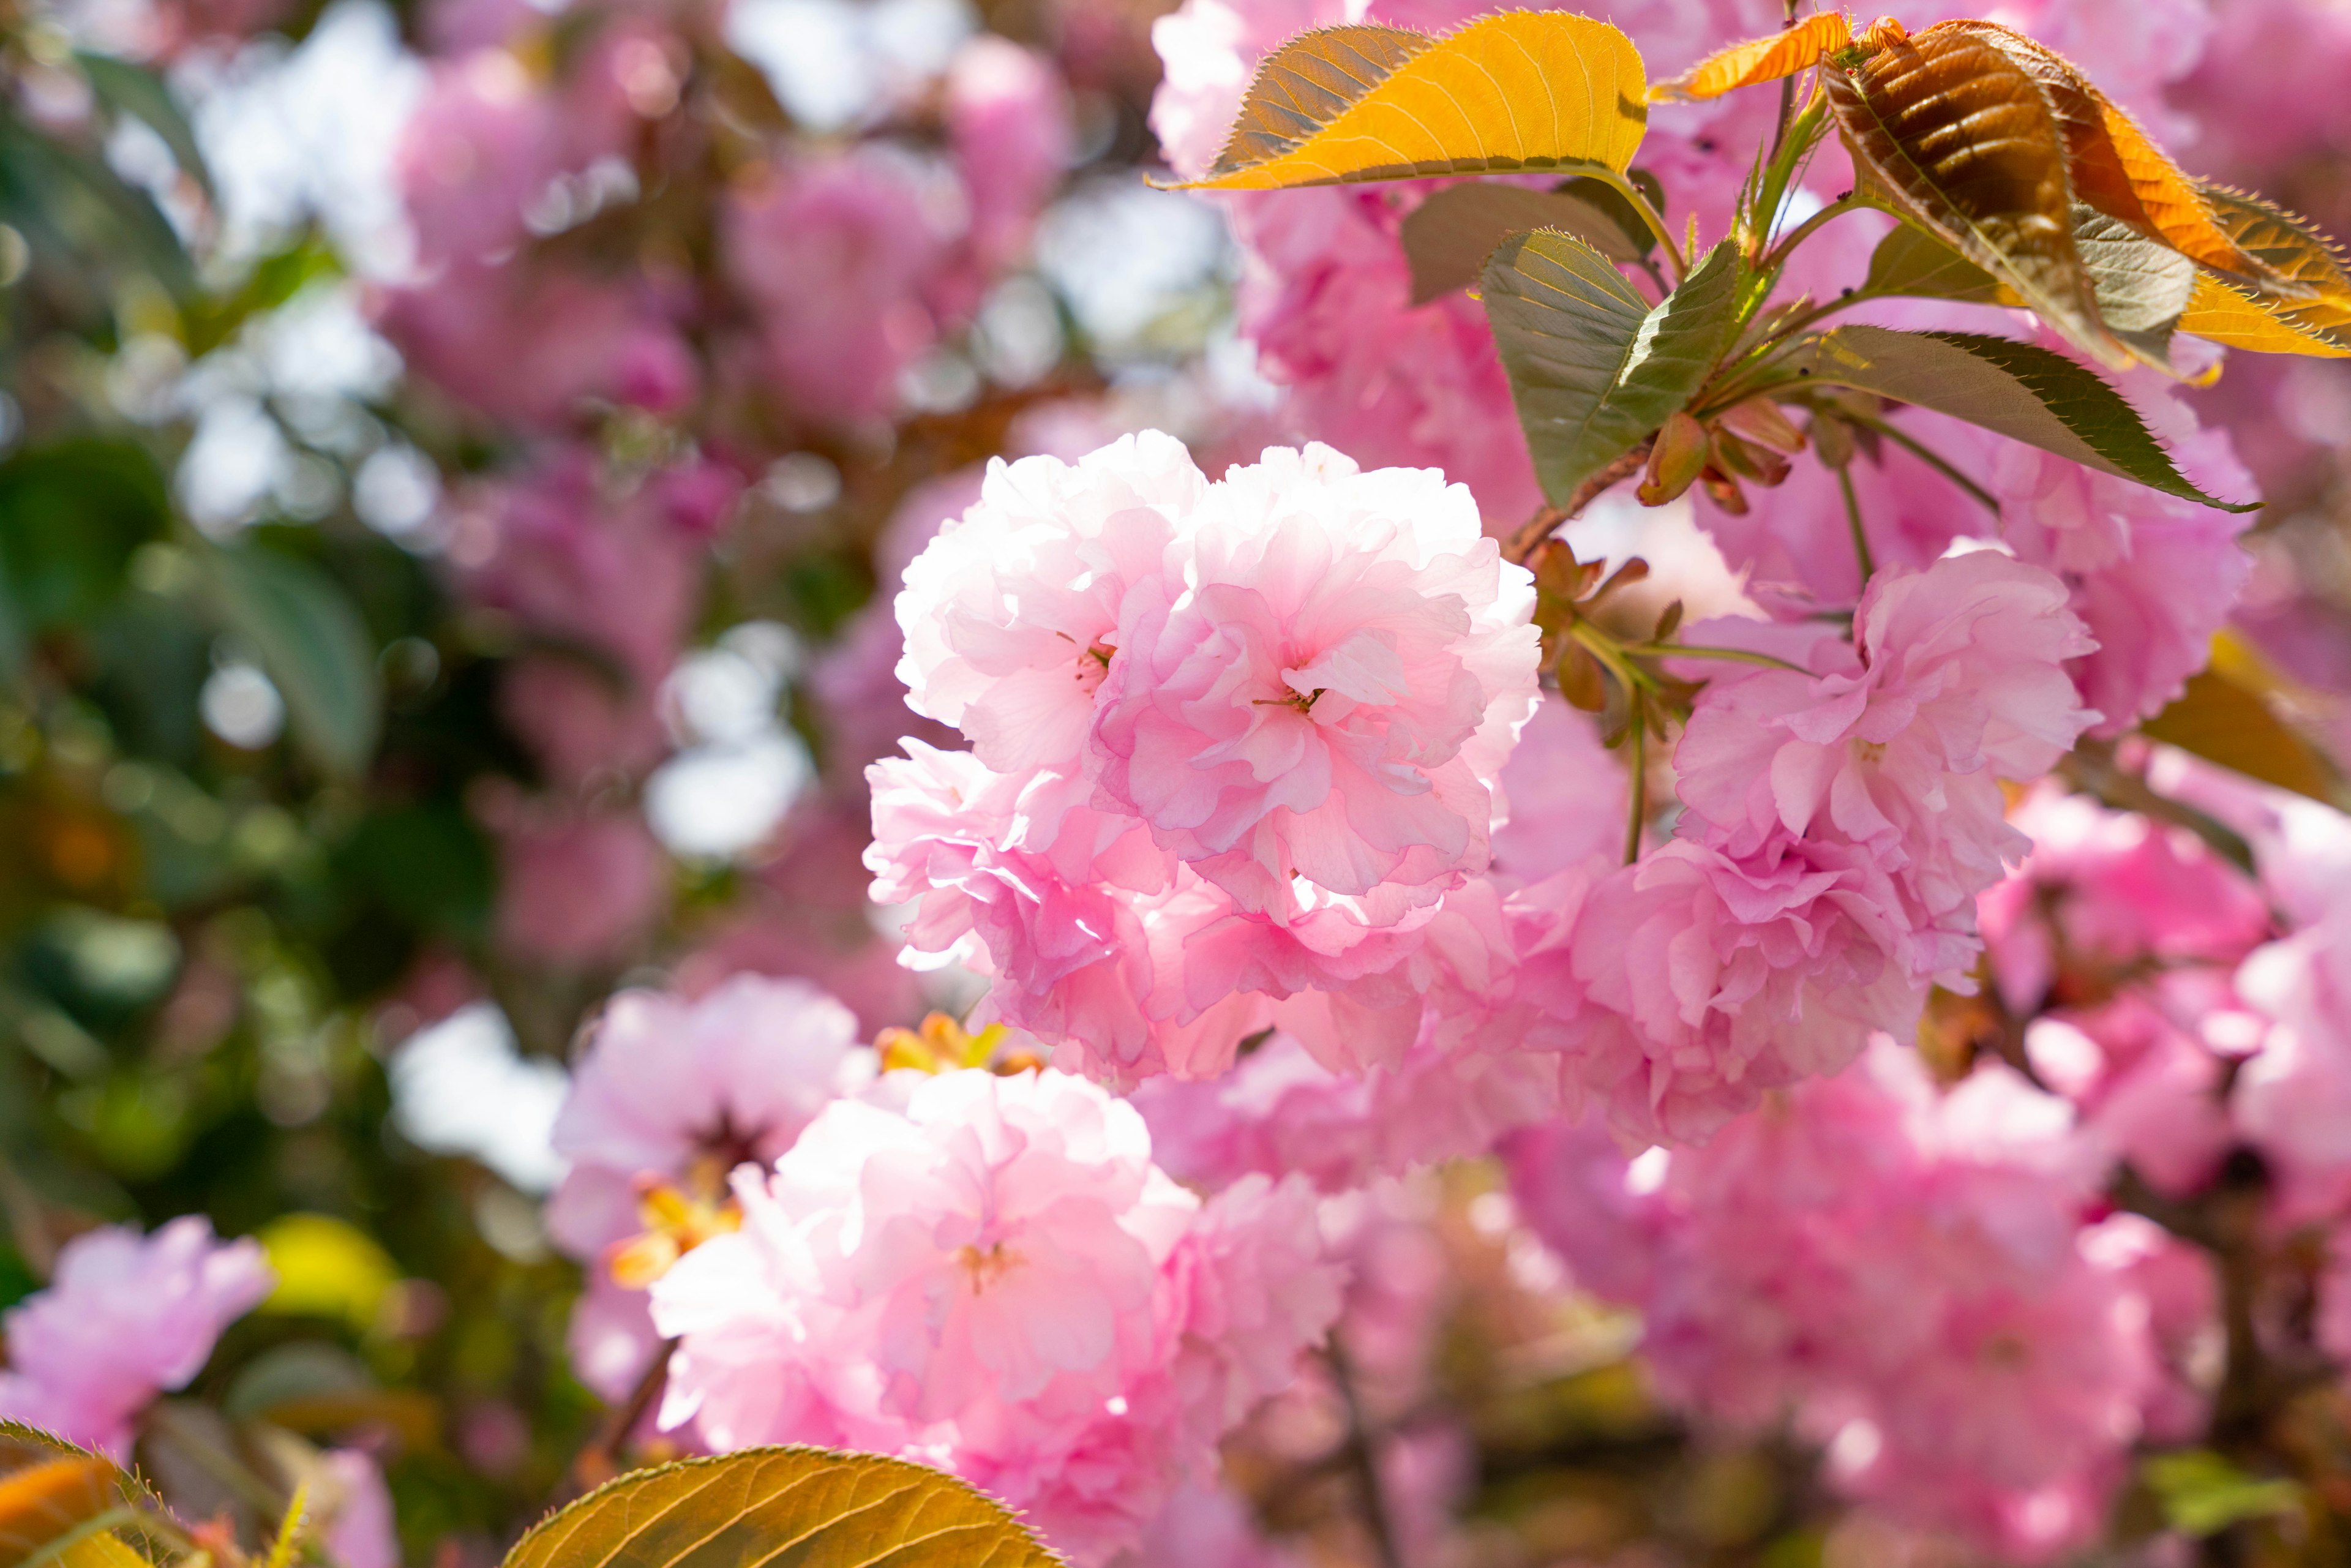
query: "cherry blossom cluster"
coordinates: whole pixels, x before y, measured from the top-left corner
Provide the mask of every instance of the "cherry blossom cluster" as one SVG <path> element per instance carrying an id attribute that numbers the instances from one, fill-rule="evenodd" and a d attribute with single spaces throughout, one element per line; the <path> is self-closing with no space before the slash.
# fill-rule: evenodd
<path id="1" fill-rule="evenodd" d="M 1427 471 L 1361 469 L 1330 448 L 1274 449 L 1212 484 L 1174 439 L 1146 432 L 1070 463 L 1045 456 L 992 467 L 977 503 L 910 564 L 898 602 L 910 706 L 971 737 L 969 754 L 921 746 L 873 768 L 876 899 L 917 904 L 907 935 L 915 954 L 962 961 L 998 979 L 988 1006 L 1106 1080 L 1216 1076 L 1248 1036 L 1279 1026 L 1334 1069 L 1391 1063 L 1489 988 L 1509 950 L 1488 882 L 1499 769 L 1536 703 L 1532 580 L 1484 537 L 1470 497 Z"/>

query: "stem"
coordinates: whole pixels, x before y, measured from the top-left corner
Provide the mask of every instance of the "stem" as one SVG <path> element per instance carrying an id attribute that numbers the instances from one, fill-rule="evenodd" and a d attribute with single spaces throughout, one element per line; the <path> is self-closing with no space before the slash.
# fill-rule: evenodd
<path id="1" fill-rule="evenodd" d="M 1628 691 L 1631 772 L 1628 819 L 1624 864 L 1633 865 L 1639 858 L 1646 815 L 1646 709 L 1637 694 Z"/>
<path id="2" fill-rule="evenodd" d="M 591 1441 L 576 1457 L 568 1473 L 567 1489 L 576 1487 L 581 1491 L 592 1490 L 620 1472 L 618 1456 L 621 1448 L 664 1387 L 670 1361 L 679 1341 L 674 1338 L 664 1341 L 627 1399 L 609 1414 Z"/>
<path id="3" fill-rule="evenodd" d="M 1652 206 L 1644 193 L 1623 174 L 1604 165 L 1594 165 L 1585 172 L 1614 190 L 1626 200 L 1657 240 L 1667 256 L 1677 285 L 1687 275 L 1687 259 L 1662 215 Z"/>
<path id="4" fill-rule="evenodd" d="M 1811 672 L 1799 665 L 1766 653 L 1740 649 L 1704 645 L 1644 643 L 1625 645 L 1621 651 L 1627 655 L 1643 657 L 1709 659 L 1747 664 L 1811 675 Z"/>
<path id="5" fill-rule="evenodd" d="M 1865 535 L 1861 511 L 1848 465 L 1835 470 L 1859 566 L 1862 587 L 1865 588 L 1876 571 L 1873 556 Z"/>
<path id="6" fill-rule="evenodd" d="M 1802 242 L 1825 225 L 1851 212 L 1862 209 L 1871 204 L 1856 199 L 1852 193 L 1847 193 L 1813 214 L 1781 238 L 1772 247 L 1759 270 L 1771 272 L 1783 266 L 1788 256 Z"/>
<path id="7" fill-rule="evenodd" d="M 1937 470 L 1980 503 L 1998 519 L 2002 516 L 2001 502 L 1945 459 L 1897 427 L 1877 416 L 1843 414 L 1847 420 L 1895 442 Z"/>
<path id="8" fill-rule="evenodd" d="M 1779 106 L 1771 155 L 1775 162 L 1784 144 L 1793 110 L 1794 75 L 1782 78 Z M 1784 34 L 1795 26 L 1800 0 L 1783 0 L 1783 17 L 1782 30 Z"/>
<path id="9" fill-rule="evenodd" d="M 1371 1441 L 1371 1434 L 1353 1381 L 1350 1361 L 1335 1332 L 1329 1339 L 1325 1354 L 1333 1382 L 1344 1406 L 1348 1427 L 1346 1456 L 1355 1479 L 1365 1520 L 1379 1568 L 1404 1568 L 1404 1560 L 1398 1545 Z"/>
<path id="10" fill-rule="evenodd" d="M 1580 484 L 1564 507 L 1544 505 L 1510 538 L 1501 553 L 1513 563 L 1522 565 L 1560 526 L 1575 518 L 1598 495 L 1646 466 L 1654 439 L 1644 442 Z"/>

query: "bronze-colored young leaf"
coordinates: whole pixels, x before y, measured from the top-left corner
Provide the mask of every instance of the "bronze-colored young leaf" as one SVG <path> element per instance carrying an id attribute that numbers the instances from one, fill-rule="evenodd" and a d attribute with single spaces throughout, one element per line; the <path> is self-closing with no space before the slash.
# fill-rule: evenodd
<path id="1" fill-rule="evenodd" d="M 100 1457 L 82 1455 L 43 1458 L 0 1479 L 0 1564 L 18 1563 L 117 1505 L 116 1467 Z"/>
<path id="2" fill-rule="evenodd" d="M 1492 249 L 1511 235 L 1545 227 L 1574 235 L 1616 263 L 1634 263 L 1644 256 L 1613 217 L 1575 195 L 1496 183 L 1466 183 L 1436 192 L 1405 218 L 1399 236 L 1413 275 L 1412 302 L 1416 305 L 1476 284 Z"/>
<path id="3" fill-rule="evenodd" d="M 1001 1505 L 953 1476 L 904 1460 L 796 1447 L 752 1448 L 716 1458 L 692 1459 L 622 1476 L 556 1512 L 527 1533 L 506 1558 L 504 1568 L 742 1568 L 745 1564 L 829 1568 L 1048 1568 L 1060 1563 Z"/>
<path id="4" fill-rule="evenodd" d="M 125 1542 L 118 1531 L 143 1540 L 150 1534 L 141 1526 L 141 1515 L 162 1513 L 161 1502 L 138 1481 L 109 1458 L 16 1422 L 0 1421 L 0 1568 L 8 1568 L 36 1557 L 71 1562 L 78 1568 L 102 1568 L 136 1563 L 144 1568 L 148 1558 Z"/>
<path id="5" fill-rule="evenodd" d="M 2014 291 L 1940 239 L 1908 222 L 1903 222 L 1874 251 L 1863 292 L 1871 296 L 1928 298 L 1979 304 L 2022 307 L 2022 302 Z"/>
<path id="6" fill-rule="evenodd" d="M 2351 281 L 2332 243 L 2311 225 L 2255 197 L 2208 184 L 2203 189 L 2220 222 L 2241 246 L 2293 289 L 2291 293 L 2201 277 L 2180 324 L 2181 330 L 2231 347 L 2258 351 L 2336 357 L 2351 354 Z"/>
<path id="7" fill-rule="evenodd" d="M 2042 85 L 2063 129 L 2067 146 L 2068 166 L 2074 199 L 2112 218 L 2144 230 L 2202 266 L 2251 277 L 2262 277 L 2264 265 L 2240 247 L 2220 222 L 2204 193 L 2143 130 L 2067 60 L 2029 37 L 1993 22 L 1964 23 L 2003 50 Z"/>
<path id="8" fill-rule="evenodd" d="M 1956 417 L 2085 465 L 2203 505 L 2241 513 L 2258 506 L 2225 503 L 2205 494 L 2181 475 L 2129 402 L 2095 373 L 2060 353 L 2014 340 L 1957 332 L 1905 332 L 1854 324 L 1806 342 L 1797 369 L 1813 383 L 1850 387 Z"/>
<path id="9" fill-rule="evenodd" d="M 1946 23 L 1908 37 L 1887 37 L 1874 52 L 1848 65 L 1833 62 L 1822 74 L 1831 107 L 1865 186 L 2003 283 L 2066 338 L 2105 364 L 2126 368 L 2133 357 L 2100 323 L 2092 278 L 2074 246 L 2064 133 L 2040 82 L 1991 38 L 1965 25 Z"/>
<path id="10" fill-rule="evenodd" d="M 1316 29 L 1290 40 L 1263 62 L 1223 152 L 1204 177 L 1179 188 L 1234 190 L 1595 165 L 1621 172 L 1630 164 L 1646 128 L 1646 81 L 1640 57 L 1625 35 L 1608 24 L 1564 12 L 1508 12 L 1479 18 L 1442 37 L 1399 27 L 1357 25 Z"/>
<path id="11" fill-rule="evenodd" d="M 1481 285 L 1485 304 L 1540 481 L 1554 506 L 1573 507 L 1584 482 L 1629 453 L 1695 394 L 1721 354 L 1734 325 L 1740 267 L 1734 246 L 1717 246 L 1667 299 L 1652 308 L 1604 256 L 1580 239 L 1552 230 L 1507 239 L 1488 261 Z"/>
<path id="12" fill-rule="evenodd" d="M 1781 79 L 1814 67 L 1825 57 L 1852 45 L 1850 24 L 1841 13 L 1823 11 L 1782 32 L 1724 48 L 1673 79 L 1652 85 L 1647 95 L 1650 102 L 1702 100 L 1715 98 L 1738 89 Z"/>
<path id="13" fill-rule="evenodd" d="M 2180 698 L 2140 727 L 2143 734 L 2259 780 L 2336 806 L 2343 804 L 2340 779 L 2323 755 L 2275 714 L 2255 690 L 2227 674 L 2210 669 L 2190 678 Z"/>

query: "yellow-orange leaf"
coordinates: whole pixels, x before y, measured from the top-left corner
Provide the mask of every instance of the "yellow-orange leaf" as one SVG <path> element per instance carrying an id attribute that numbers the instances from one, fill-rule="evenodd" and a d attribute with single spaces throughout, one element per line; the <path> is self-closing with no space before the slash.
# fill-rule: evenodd
<path id="1" fill-rule="evenodd" d="M 2335 358 L 2351 357 L 2351 310 L 2340 302 L 2323 299 L 2299 303 L 2268 301 L 2212 277 L 2199 274 L 2187 309 L 2179 321 L 2179 330 L 2230 348 L 2256 352 Z"/>
<path id="2" fill-rule="evenodd" d="M 2105 327 L 2097 309 L 2092 279 L 2074 244 L 2064 132 L 2036 78 L 1976 25 L 1946 23 L 1905 38 L 1887 29 L 1875 52 L 1847 66 L 1833 62 L 1822 73 L 1832 110 L 1865 183 L 1894 207 L 2011 288 L 2057 330 L 2104 363 L 2124 370 L 2135 360 Z"/>
<path id="3" fill-rule="evenodd" d="M 2008 54 L 2043 86 L 2064 130 L 2074 195 L 2097 211 L 2147 230 L 2199 264 L 2256 277 L 2264 271 L 2259 260 L 2244 252 L 2220 225 L 2202 191 L 2143 130 L 2066 59 L 2025 35 L 1991 22 L 1966 23 Z"/>
<path id="4" fill-rule="evenodd" d="M 2351 277 L 2334 242 L 2307 223 L 2257 197 L 2210 183 L 2199 188 L 2232 240 L 2294 289 L 2295 296 L 2351 300 Z"/>
<path id="5" fill-rule="evenodd" d="M 1652 86 L 1647 96 L 1650 102 L 1706 100 L 1741 88 L 1784 78 L 1814 67 L 1827 55 L 1849 46 L 1854 41 L 1849 24 L 1842 14 L 1820 13 L 1782 32 L 1731 47 L 1710 57 L 1680 76 Z"/>
<path id="6" fill-rule="evenodd" d="M 1441 37 L 1402 28 L 1364 25 L 1321 28 L 1291 39 L 1263 62 L 1223 152 L 1203 178 L 1178 188 L 1235 190 L 1595 165 L 1621 172 L 1633 161 L 1646 130 L 1646 78 L 1639 54 L 1622 32 L 1604 23 L 1564 12 L 1509 12 L 1483 17 Z"/>
<path id="7" fill-rule="evenodd" d="M 16 1562 L 57 1540 L 86 1521 L 104 1513 L 117 1503 L 117 1468 L 105 1458 L 75 1453 L 33 1464 L 0 1479 L 0 1562 Z"/>

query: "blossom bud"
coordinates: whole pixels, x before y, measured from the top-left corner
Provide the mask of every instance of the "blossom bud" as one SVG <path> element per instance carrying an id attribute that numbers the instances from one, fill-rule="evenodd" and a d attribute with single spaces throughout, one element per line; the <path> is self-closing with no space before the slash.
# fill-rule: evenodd
<path id="1" fill-rule="evenodd" d="M 1680 497 L 1697 479 L 1707 460 L 1707 436 L 1703 425 L 1687 412 L 1678 410 L 1669 416 L 1653 444 L 1645 478 L 1636 494 L 1644 506 L 1660 507 Z"/>

